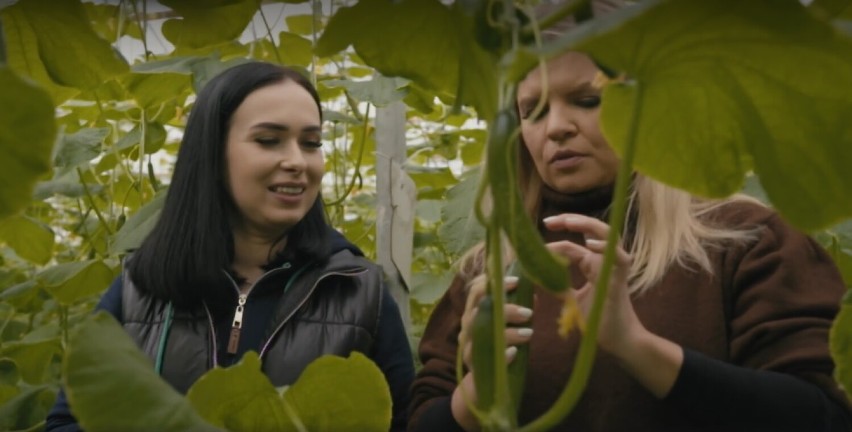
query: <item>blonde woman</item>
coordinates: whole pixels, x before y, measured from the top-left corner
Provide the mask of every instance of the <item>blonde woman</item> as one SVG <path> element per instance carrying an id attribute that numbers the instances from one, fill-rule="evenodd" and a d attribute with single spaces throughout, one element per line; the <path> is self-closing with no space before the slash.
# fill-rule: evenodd
<path id="1" fill-rule="evenodd" d="M 719 201 L 702 200 L 634 174 L 629 213 L 599 333 L 599 353 L 586 390 L 577 407 L 557 429 L 568 431 L 850 431 L 850 405 L 831 377 L 834 366 L 828 350 L 828 332 L 845 288 L 837 269 L 818 243 L 787 225 L 774 211 L 743 197 Z M 543 86 L 541 70 L 533 70 L 518 86 L 517 106 L 521 121 L 521 141 L 518 146 L 519 177 L 527 208 L 551 250 L 570 259 L 573 293 L 586 310 L 593 294 L 609 227 L 605 222 L 620 161 L 601 133 L 598 122 L 601 91 L 594 83 L 599 70 L 587 55 L 571 51 L 547 62 L 547 86 Z M 471 281 L 483 272 L 480 247 L 465 258 L 461 271 L 435 309 L 418 349 L 423 365 L 412 388 L 409 431 L 479 429 L 461 394 L 474 395 L 473 370 L 466 369 L 460 386 L 456 381 L 455 363 L 459 332 L 467 332 L 475 310 L 480 290 L 469 290 Z M 564 339 L 556 331 L 563 300 L 537 287 L 533 310 L 507 305 L 507 321 L 518 326 L 505 330 L 509 345 L 530 344 L 528 375 L 519 417 L 520 425 L 535 419 L 553 404 L 569 378 L 581 335 L 576 330 Z M 543 110 L 534 118 L 534 109 L 543 97 Z"/>

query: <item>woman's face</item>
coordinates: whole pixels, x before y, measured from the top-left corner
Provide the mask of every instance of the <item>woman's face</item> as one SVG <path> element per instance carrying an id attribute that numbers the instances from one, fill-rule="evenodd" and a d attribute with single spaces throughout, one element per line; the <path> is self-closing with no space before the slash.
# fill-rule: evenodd
<path id="1" fill-rule="evenodd" d="M 304 217 L 317 199 L 324 170 L 324 160 L 322 152 L 320 114 L 310 93 L 293 81 L 288 80 L 259 88 L 248 95 L 231 117 L 226 147 L 228 185 L 238 212 L 236 228 L 262 235 L 276 237 L 290 229 Z"/>
<path id="2" fill-rule="evenodd" d="M 531 156 L 536 169 L 545 184 L 557 191 L 564 193 L 577 193 L 614 183 L 617 172 L 619 159 L 604 139 L 599 127 L 599 107 L 601 99 L 601 90 L 592 84 L 599 69 L 587 55 L 575 52 L 569 52 L 547 62 L 547 94 L 542 94 L 545 90 L 540 69 L 535 69 L 519 84 L 517 101 L 521 122 L 521 129 L 523 140 Z M 543 97 L 544 101 L 543 109 L 536 119 L 531 115 L 537 104 Z"/>

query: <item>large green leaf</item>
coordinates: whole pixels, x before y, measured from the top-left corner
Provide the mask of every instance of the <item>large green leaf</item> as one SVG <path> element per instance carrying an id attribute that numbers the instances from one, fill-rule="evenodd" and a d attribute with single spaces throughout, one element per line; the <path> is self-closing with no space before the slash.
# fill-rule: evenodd
<path id="1" fill-rule="evenodd" d="M 58 84 L 83 89 L 95 89 L 110 79 L 128 70 L 128 65 L 107 42 L 100 38 L 91 27 L 88 17 L 80 2 L 72 1 L 57 2 L 50 0 L 21 0 L 13 7 L 20 7 L 27 21 L 36 35 L 39 55 L 49 76 Z"/>
<path id="2" fill-rule="evenodd" d="M 50 95 L 54 103 L 59 104 L 79 93 L 78 89 L 60 86 L 50 78 L 38 54 L 38 43 L 37 38 L 24 13 L 20 6 L 13 5 L 0 10 L 0 19 L 3 25 L 2 29 L 5 41 L 6 59 L 7 65 L 18 74 L 23 75 L 39 83 Z"/>
<path id="3" fill-rule="evenodd" d="M 166 129 L 162 124 L 155 122 L 150 122 L 145 124 L 145 154 L 155 153 L 160 150 L 163 146 L 167 137 Z M 131 131 L 122 136 L 115 146 L 116 150 L 124 150 L 139 145 L 142 141 L 143 127 L 143 123 L 137 123 Z"/>
<path id="4" fill-rule="evenodd" d="M 371 361 L 359 353 L 354 353 L 347 359 L 334 356 L 324 356 L 311 363 L 293 385 L 287 388 L 283 398 L 261 371 L 261 363 L 256 353 L 249 351 L 236 366 L 225 369 L 214 369 L 198 380 L 188 392 L 187 397 L 201 416 L 214 425 L 237 431 L 265 431 L 269 430 L 286 431 L 298 430 L 290 415 L 296 414 L 299 424 L 308 430 L 350 431 L 387 431 L 390 424 L 390 398 L 389 389 L 381 372 Z"/>
<path id="5" fill-rule="evenodd" d="M 17 342 L 9 344 L 4 347 L 0 356 L 13 360 L 16 364 L 23 380 L 32 384 L 39 384 L 44 383 L 49 371 L 49 367 L 52 362 L 54 356 L 61 354 L 61 346 L 58 338 L 44 340 L 31 342 Z"/>
<path id="6" fill-rule="evenodd" d="M 107 288 L 114 277 L 113 271 L 101 260 L 94 259 L 85 261 L 64 263 L 48 268 L 37 274 L 36 278 L 39 284 L 46 290 L 60 303 L 64 305 L 70 305 L 82 299 L 102 292 Z"/>
<path id="7" fill-rule="evenodd" d="M 350 7 L 341 8 L 331 19 L 315 49 L 319 56 L 329 56 L 346 48 L 351 44 L 363 60 L 386 76 L 401 76 L 412 80 L 430 90 L 458 96 L 457 102 L 472 105 L 482 118 L 491 118 L 496 110 L 496 59 L 481 49 L 471 35 L 472 30 L 467 19 L 458 7 L 449 7 L 436 0 L 408 0 L 397 2 L 385 0 L 363 0 Z"/>
<path id="8" fill-rule="evenodd" d="M 39 386 L 30 386 L 26 387 L 12 399 L 5 403 L 0 408 L 0 430 L 9 431 L 21 431 L 29 428 L 43 419 L 46 413 L 39 402 L 42 393 L 50 388 L 44 385 Z"/>
<path id="9" fill-rule="evenodd" d="M 279 35 L 279 44 L 278 49 L 282 62 L 287 65 L 293 65 L 306 66 L 310 65 L 313 58 L 313 47 L 311 41 L 295 34 L 288 32 L 281 32 Z"/>
<path id="10" fill-rule="evenodd" d="M 181 15 L 181 19 L 170 19 L 163 23 L 162 30 L 163 35 L 178 48 L 194 49 L 201 48 L 236 39 L 241 35 L 257 10 L 259 3 L 255 0 L 161 0 L 162 4 L 171 8 Z"/>
<path id="11" fill-rule="evenodd" d="M 115 235 L 115 240 L 110 246 L 110 253 L 121 253 L 138 248 L 156 224 L 165 200 L 166 193 L 161 193 L 131 216 L 127 220 Z"/>
<path id="12" fill-rule="evenodd" d="M 156 73 L 132 73 L 125 76 L 122 83 L 127 90 L 135 98 L 141 108 L 157 110 L 162 104 L 172 103 L 184 96 L 190 89 L 188 76 L 189 70 L 184 74 L 164 72 Z"/>
<path id="13" fill-rule="evenodd" d="M 100 155 L 103 142 L 110 132 L 109 128 L 104 127 L 102 128 L 84 128 L 69 135 L 63 135 L 59 143 L 54 160 L 57 167 L 72 168 L 89 161 Z"/>
<path id="14" fill-rule="evenodd" d="M 51 259 L 54 243 L 54 234 L 52 230 L 42 222 L 23 215 L 16 215 L 0 221 L 0 240 L 4 241 L 13 249 L 17 255 L 34 263 L 43 265 Z"/>
<path id="15" fill-rule="evenodd" d="M 445 249 L 459 257 L 472 246 L 485 239 L 485 229 L 477 219 L 472 205 L 476 200 L 476 193 L 480 179 L 478 168 L 468 173 L 460 182 L 448 190 L 445 204 L 441 210 L 441 216 L 442 222 L 438 230 L 439 237 Z"/>
<path id="16" fill-rule="evenodd" d="M 63 366 L 66 393 L 75 416 L 83 428 L 88 432 L 137 431 L 157 430 L 165 432 L 174 431 L 211 431 L 216 429 L 202 420 L 185 399 L 155 373 L 150 361 L 138 348 L 112 316 L 104 312 L 98 312 L 84 321 L 72 336 Z"/>
<path id="17" fill-rule="evenodd" d="M 452 281 L 454 274 L 451 270 L 441 274 L 435 274 L 427 272 L 419 272 L 414 274 L 412 286 L 410 293 L 411 298 L 421 304 L 430 305 L 438 301 L 446 291 Z"/>
<path id="18" fill-rule="evenodd" d="M 142 39 L 141 31 L 137 21 L 123 17 L 122 16 L 121 6 L 110 4 L 98 4 L 83 2 L 82 4 L 85 11 L 90 19 L 93 29 L 101 38 L 107 40 L 116 39 L 120 36 L 127 35 L 138 39 Z M 125 4 L 124 7 L 131 8 L 133 6 Z"/>
<path id="19" fill-rule="evenodd" d="M 299 378 L 284 394 L 285 403 L 293 407 L 307 430 L 350 431 L 388 431 L 391 421 L 391 400 L 389 387 L 380 369 L 369 359 L 359 352 L 353 352 L 349 358 L 328 355 L 321 357 L 310 364 L 303 372 Z"/>
<path id="20" fill-rule="evenodd" d="M 189 390 L 187 397 L 192 405 L 203 418 L 212 424 L 232 431 L 288 431 L 296 429 L 285 410 L 281 396 L 261 370 L 261 363 L 256 353 L 250 352 L 235 366 L 225 369 L 218 368 L 210 371 L 198 380 Z"/>
<path id="21" fill-rule="evenodd" d="M 369 102 L 377 106 L 385 106 L 393 102 L 401 100 L 406 96 L 406 88 L 407 80 L 399 78 L 389 78 L 381 76 L 376 76 L 372 80 L 366 81 L 340 80 L 327 80 L 322 83 L 329 87 L 344 87 L 350 95 L 357 100 L 363 102 Z"/>
<path id="22" fill-rule="evenodd" d="M 852 291 L 848 291 L 841 306 L 841 310 L 833 323 L 830 334 L 830 345 L 832 356 L 836 366 L 834 374 L 837 381 L 851 399 L 852 397 Z"/>
<path id="23" fill-rule="evenodd" d="M 0 218 L 10 215 L 28 203 L 31 198 L 33 187 L 38 178 L 49 171 L 51 166 L 51 155 L 56 129 L 53 104 L 49 96 L 44 91 L 21 79 L 7 68 L 0 66 L 0 110 L 3 114 L 0 118 Z"/>
<path id="24" fill-rule="evenodd" d="M 285 18 L 285 22 L 289 31 L 296 34 L 309 36 L 313 34 L 314 30 L 314 17 L 310 14 L 302 14 L 300 15 L 289 15 Z"/>
<path id="25" fill-rule="evenodd" d="M 7 359 L 2 359 L 0 362 L 0 385 L 13 385 L 17 384 L 20 379 L 20 373 L 16 364 L 13 360 Z"/>
<path id="26" fill-rule="evenodd" d="M 828 23 L 817 20 L 796 0 L 722 0 L 709 2 L 663 2 L 615 31 L 587 41 L 577 48 L 590 52 L 605 67 L 626 72 L 635 83 L 607 86 L 601 120 L 606 135 L 613 146 L 620 150 L 625 145 L 631 121 L 638 121 L 636 166 L 638 170 L 660 180 L 701 195 L 724 196 L 740 190 L 745 173 L 753 166 L 774 206 L 792 222 L 803 229 L 815 229 L 852 215 L 852 200 L 847 199 L 852 183 L 848 170 L 852 163 L 852 152 L 847 150 L 852 141 L 852 40 L 839 35 Z M 631 119 L 634 102 L 638 103 L 638 118 Z"/>

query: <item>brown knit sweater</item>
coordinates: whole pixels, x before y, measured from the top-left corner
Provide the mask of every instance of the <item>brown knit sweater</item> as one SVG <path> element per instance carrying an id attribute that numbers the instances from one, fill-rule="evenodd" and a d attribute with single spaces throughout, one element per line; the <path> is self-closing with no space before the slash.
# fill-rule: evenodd
<path id="1" fill-rule="evenodd" d="M 708 252 L 716 274 L 673 266 L 659 284 L 633 300 L 634 309 L 647 330 L 681 345 L 687 351 L 747 368 L 788 374 L 814 384 L 846 411 L 849 404 L 832 379 L 833 363 L 828 350 L 828 332 L 845 288 L 837 269 L 818 243 L 787 225 L 770 209 L 748 202 L 736 202 L 721 208 L 713 217 L 724 226 L 747 229 L 759 228 L 756 241 Z M 670 396 L 659 401 L 617 365 L 613 358 L 599 351 L 586 391 L 573 412 L 556 429 L 567 431 L 701 431 L 734 429 L 709 426 L 715 415 L 711 412 L 704 418 L 695 415 L 702 407 L 684 408 L 672 399 L 685 392 L 701 397 L 702 387 L 693 380 L 679 377 Z M 423 365 L 412 387 L 409 430 L 424 430 L 419 424 L 432 403 L 446 403 L 456 384 L 454 368 L 458 334 L 466 296 L 465 281 L 457 277 L 436 307 L 424 333 L 419 351 Z M 562 303 L 550 293 L 537 289 L 527 381 L 520 416 L 521 425 L 532 420 L 551 406 L 567 382 L 578 347 L 579 335 L 575 332 L 565 339 L 557 335 L 556 322 Z M 566 212 L 601 215 L 609 197 L 554 201 L 552 195 L 541 216 Z M 580 271 L 573 270 L 574 286 L 580 286 Z M 561 236 L 546 232 L 545 237 L 550 242 Z M 798 408 L 778 406 L 779 411 Z"/>

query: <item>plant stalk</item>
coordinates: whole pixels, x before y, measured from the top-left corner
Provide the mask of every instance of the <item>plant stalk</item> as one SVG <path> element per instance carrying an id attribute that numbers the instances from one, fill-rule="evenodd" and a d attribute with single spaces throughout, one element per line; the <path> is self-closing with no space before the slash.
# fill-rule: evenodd
<path id="1" fill-rule="evenodd" d="M 626 216 L 628 192 L 632 175 L 632 165 L 636 148 L 636 138 L 640 117 L 640 102 L 642 98 L 642 87 L 636 83 L 636 88 L 629 132 L 619 168 L 609 222 L 610 228 L 600 276 L 596 285 L 593 303 L 586 325 L 586 330 L 582 338 L 577 358 L 568 383 L 554 405 L 543 415 L 531 423 L 519 429 L 522 432 L 545 431 L 554 427 L 573 410 L 580 398 L 587 384 L 595 358 L 597 346 L 597 335 L 609 286 L 610 279 L 615 260 L 615 249 L 619 244 Z"/>

